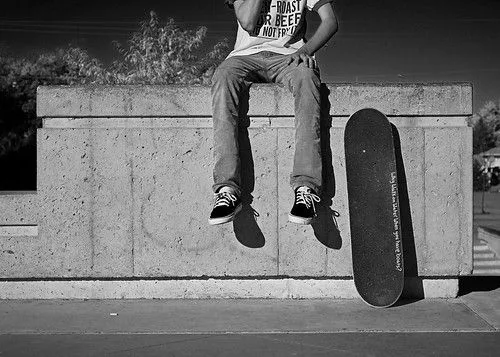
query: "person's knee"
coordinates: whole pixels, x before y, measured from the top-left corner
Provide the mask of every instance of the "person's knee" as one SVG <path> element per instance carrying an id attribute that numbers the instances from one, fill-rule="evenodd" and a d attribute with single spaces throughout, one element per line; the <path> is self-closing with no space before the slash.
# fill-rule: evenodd
<path id="1" fill-rule="evenodd" d="M 240 81 L 237 71 L 232 62 L 230 58 L 221 63 L 215 72 L 212 78 L 212 84 L 221 83 L 236 82 Z"/>
<path id="2" fill-rule="evenodd" d="M 321 83 L 318 70 L 310 68 L 306 66 L 301 64 L 296 69 L 292 75 L 291 82 L 292 88 L 294 91 L 303 89 L 305 87 L 318 89 L 319 90 Z"/>
<path id="3" fill-rule="evenodd" d="M 294 74 L 294 78 L 298 81 L 305 81 L 314 83 L 318 83 L 320 82 L 319 78 L 319 74 L 318 70 L 311 68 L 310 68 L 303 64 L 300 64 L 296 69 Z"/>

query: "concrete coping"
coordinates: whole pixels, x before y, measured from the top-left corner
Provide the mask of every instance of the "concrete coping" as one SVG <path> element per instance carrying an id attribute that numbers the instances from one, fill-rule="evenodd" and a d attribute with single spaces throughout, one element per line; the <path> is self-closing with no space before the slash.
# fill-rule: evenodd
<path id="1" fill-rule="evenodd" d="M 166 86 L 152 85 L 106 86 L 98 85 L 86 86 L 40 86 L 37 92 L 37 115 L 42 118 L 71 117 L 211 117 L 211 98 L 209 86 L 170 85 Z M 381 84 L 367 83 L 354 84 L 336 83 L 328 83 L 323 86 L 323 93 L 328 96 L 328 101 L 324 101 L 330 108 L 329 113 L 333 116 L 348 116 L 358 109 L 372 107 L 380 110 L 389 116 L 468 116 L 472 114 L 472 85 L 468 83 L 426 83 L 404 84 L 385 83 Z M 249 92 L 249 116 L 293 116 L 294 107 L 292 96 L 286 88 L 273 84 L 254 84 Z"/>
<path id="2" fill-rule="evenodd" d="M 42 119 L 44 128 L 89 129 L 96 129 L 121 128 L 125 129 L 152 128 L 167 128 L 171 129 L 180 128 L 188 129 L 201 128 L 212 128 L 213 124 L 212 118 L 204 117 L 189 118 L 185 117 L 73 117 L 51 117 Z M 441 127 L 467 127 L 468 123 L 466 117 L 458 116 L 448 116 L 444 117 L 430 116 L 396 116 L 398 117 L 389 116 L 389 119 L 398 127 L 414 128 L 419 127 Z M 251 117 L 248 122 L 249 127 L 256 128 L 269 128 L 273 129 L 282 128 L 294 128 L 294 117 Z M 331 116 L 328 125 L 332 128 L 344 128 L 347 122 L 348 117 Z"/>

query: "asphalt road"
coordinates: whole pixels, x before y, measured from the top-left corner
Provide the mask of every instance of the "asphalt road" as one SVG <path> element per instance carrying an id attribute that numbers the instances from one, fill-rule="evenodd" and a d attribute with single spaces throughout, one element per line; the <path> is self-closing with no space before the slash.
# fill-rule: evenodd
<path id="1" fill-rule="evenodd" d="M 112 335 L 105 334 L 87 335 L 0 335 L 0 356 L 14 356 L 18 357 L 33 356 L 145 356 L 207 356 L 321 356 L 496 356 L 500 348 L 500 332 L 458 332 L 422 333 L 330 333 L 286 334 L 178 334 L 168 335 L 134 334 Z"/>

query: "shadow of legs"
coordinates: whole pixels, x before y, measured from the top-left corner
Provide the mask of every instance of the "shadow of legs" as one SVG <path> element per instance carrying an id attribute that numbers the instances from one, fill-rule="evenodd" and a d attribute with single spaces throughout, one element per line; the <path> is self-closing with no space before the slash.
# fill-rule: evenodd
<path id="1" fill-rule="evenodd" d="M 334 172 L 332 162 L 332 153 L 330 145 L 330 134 L 331 124 L 329 94 L 329 88 L 323 83 L 321 89 L 321 136 L 322 168 L 323 183 L 320 203 L 317 207 L 317 216 L 312 224 L 313 230 L 316 237 L 322 244 L 331 249 L 340 249 L 342 246 L 342 241 L 336 220 L 339 215 L 339 213 L 331 209 L 332 201 L 336 191 Z"/>
<path id="2" fill-rule="evenodd" d="M 260 228 L 257 223 L 256 218 L 258 214 L 252 207 L 253 198 L 252 193 L 255 185 L 254 164 L 248 130 L 250 123 L 248 115 L 248 90 L 243 95 L 240 102 L 239 125 L 238 141 L 239 145 L 240 167 L 241 178 L 242 202 L 243 207 L 241 211 L 233 222 L 233 226 L 236 238 L 243 245 L 250 248 L 262 248 L 265 244 L 265 238 Z"/>

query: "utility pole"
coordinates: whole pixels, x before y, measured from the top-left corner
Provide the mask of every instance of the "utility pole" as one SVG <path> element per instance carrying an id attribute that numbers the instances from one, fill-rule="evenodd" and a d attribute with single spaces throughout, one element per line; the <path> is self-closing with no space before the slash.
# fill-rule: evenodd
<path id="1" fill-rule="evenodd" d="M 485 197 L 486 185 L 486 181 L 489 171 L 489 161 L 486 160 L 485 164 L 484 173 L 482 174 L 483 178 L 482 200 L 482 214 L 488 214 L 488 213 L 485 209 L 484 205 Z"/>

